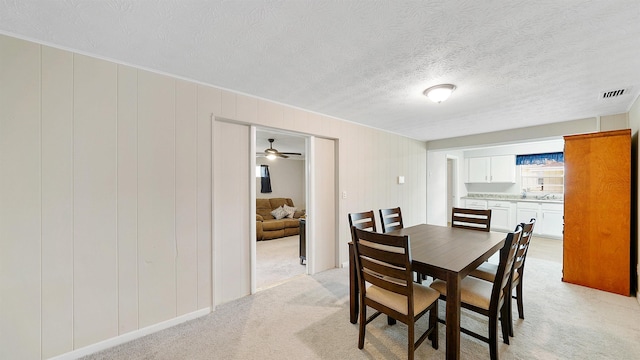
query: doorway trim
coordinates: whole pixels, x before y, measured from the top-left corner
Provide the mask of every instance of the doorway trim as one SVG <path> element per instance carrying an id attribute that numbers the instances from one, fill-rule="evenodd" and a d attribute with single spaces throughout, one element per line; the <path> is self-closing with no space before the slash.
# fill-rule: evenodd
<path id="1" fill-rule="evenodd" d="M 300 137 L 305 139 L 305 169 L 304 190 L 307 213 L 312 202 L 310 177 L 313 173 L 310 158 L 311 160 L 313 154 L 312 135 L 305 134 L 274 128 L 252 124 L 250 127 L 250 172 L 252 180 L 250 184 L 250 218 L 254 218 L 256 213 L 256 195 L 257 189 L 255 179 L 257 175 L 256 170 L 256 156 L 257 150 L 256 143 L 258 130 L 266 130 Z M 253 294 L 257 293 L 256 275 L 257 259 L 257 255 L 256 224 L 255 219 L 250 222 L 250 232 L 251 236 L 250 249 L 250 293 Z M 314 263 L 312 256 L 313 252 L 313 242 L 309 234 L 313 234 L 312 225 L 308 223 L 306 227 L 306 239 L 307 243 L 306 250 L 306 261 L 304 274 L 309 276 L 311 267 Z"/>
<path id="2" fill-rule="evenodd" d="M 458 200 L 459 172 L 459 159 L 457 156 L 446 154 L 446 165 L 448 170 L 450 163 L 451 165 L 451 172 L 447 171 L 447 192 L 446 190 L 447 198 L 447 205 L 446 222 L 449 223 L 452 209 L 452 207 L 456 207 L 458 204 Z"/>

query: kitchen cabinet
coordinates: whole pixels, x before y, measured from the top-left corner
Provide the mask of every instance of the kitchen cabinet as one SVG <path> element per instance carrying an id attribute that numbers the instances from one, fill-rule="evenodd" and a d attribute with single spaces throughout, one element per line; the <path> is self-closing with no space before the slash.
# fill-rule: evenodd
<path id="1" fill-rule="evenodd" d="M 513 203 L 509 201 L 497 201 L 489 200 L 487 203 L 488 209 L 492 209 L 491 218 L 491 230 L 514 231 L 516 223 L 513 219 L 514 211 L 515 207 Z"/>
<path id="2" fill-rule="evenodd" d="M 533 234 L 541 234 L 541 228 L 540 224 L 541 220 L 540 211 L 540 204 L 536 202 L 517 202 L 517 212 L 516 223 L 524 223 L 529 222 L 533 218 L 537 219 L 535 224 Z"/>
<path id="3" fill-rule="evenodd" d="M 631 258 L 632 248 L 630 239 L 631 229 L 631 129 L 568 136 L 565 136 L 564 162 L 565 171 L 563 267 L 563 281 L 628 296 L 630 295 L 632 270 Z"/>
<path id="4" fill-rule="evenodd" d="M 560 203 L 536 202 L 517 202 L 517 223 L 521 223 L 530 221 L 530 219 L 535 218 L 536 222 L 534 229 L 534 234 L 546 237 L 553 238 L 562 239 L 563 235 L 563 213 L 564 205 Z"/>
<path id="5" fill-rule="evenodd" d="M 490 162 L 490 182 L 499 183 L 515 183 L 516 163 L 515 159 L 515 155 L 506 155 L 502 156 L 495 156 L 491 157 Z"/>
<path id="6" fill-rule="evenodd" d="M 541 219 L 540 234 L 543 236 L 558 238 L 562 238 L 563 234 L 564 221 L 563 218 L 563 204 L 553 204 L 541 203 Z"/>
<path id="7" fill-rule="evenodd" d="M 515 174 L 516 170 L 515 159 L 515 155 L 503 155 L 501 156 L 465 158 L 465 162 L 467 169 L 467 183 L 515 183 Z"/>
<path id="8" fill-rule="evenodd" d="M 487 202 L 486 200 L 466 199 L 464 205 L 465 208 L 473 209 L 477 209 L 484 210 L 488 208 L 487 206 Z"/>
<path id="9" fill-rule="evenodd" d="M 479 157 L 475 158 L 468 158 L 468 183 L 484 183 L 489 182 L 490 172 L 490 157 Z"/>

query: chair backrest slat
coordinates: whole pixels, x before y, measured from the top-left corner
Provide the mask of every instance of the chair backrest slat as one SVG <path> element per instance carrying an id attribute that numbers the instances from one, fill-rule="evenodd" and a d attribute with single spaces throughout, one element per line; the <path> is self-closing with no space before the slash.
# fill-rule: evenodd
<path id="1" fill-rule="evenodd" d="M 354 226 L 359 229 L 372 231 L 376 233 L 376 226 L 374 210 L 367 211 L 358 213 L 348 213 L 349 224 L 350 228 Z"/>
<path id="2" fill-rule="evenodd" d="M 403 223 L 402 215 L 400 207 L 385 209 L 379 209 L 380 219 L 381 219 L 382 231 L 383 233 L 387 233 L 395 230 L 404 228 Z"/>
<path id="3" fill-rule="evenodd" d="M 452 212 L 451 223 L 452 227 L 489 232 L 491 224 L 491 209 L 470 209 L 453 207 Z"/>
<path id="4" fill-rule="evenodd" d="M 518 248 L 515 256 L 514 263 L 514 271 L 520 271 L 524 264 L 533 232 L 536 220 L 537 219 L 533 218 L 529 222 L 519 224 L 522 228 L 522 234 Z"/>
<path id="5" fill-rule="evenodd" d="M 505 298 L 510 299 L 511 290 L 510 281 L 514 263 L 515 255 L 519 245 L 522 234 L 522 228 L 519 224 L 515 231 L 507 235 L 504 245 L 500 251 L 500 258 L 492 291 L 491 306 L 493 308 L 499 309 L 505 301 Z"/>
<path id="6" fill-rule="evenodd" d="M 411 297 L 413 292 L 411 263 L 410 259 L 409 236 L 401 236 L 375 233 L 351 226 L 352 236 L 361 291 L 366 295 L 366 282 L 392 292 L 407 296 L 407 302 Z"/>

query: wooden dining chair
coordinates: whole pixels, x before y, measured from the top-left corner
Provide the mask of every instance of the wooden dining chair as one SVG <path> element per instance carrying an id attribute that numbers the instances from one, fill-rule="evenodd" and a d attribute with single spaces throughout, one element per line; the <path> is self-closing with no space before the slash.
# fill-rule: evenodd
<path id="1" fill-rule="evenodd" d="M 509 345 L 509 336 L 508 331 L 509 327 L 507 314 L 508 308 L 505 303 L 505 298 L 510 301 L 511 286 L 511 276 L 515 256 L 522 233 L 522 229 L 519 225 L 515 231 L 507 234 L 504 245 L 500 251 L 500 258 L 496 276 L 492 283 L 478 278 L 468 276 L 462 279 L 460 289 L 461 307 L 488 317 L 489 321 L 488 328 L 488 337 L 479 334 L 465 328 L 461 328 L 461 332 L 488 343 L 490 350 L 490 359 L 498 360 L 498 324 L 500 320 L 502 331 L 503 341 Z M 429 285 L 441 294 L 440 298 L 446 301 L 447 291 L 447 283 L 442 280 L 436 280 Z"/>
<path id="2" fill-rule="evenodd" d="M 460 208 L 454 207 L 452 211 L 451 223 L 452 227 L 489 232 L 491 225 L 491 209 L 487 209 L 483 210 L 477 209 Z"/>
<path id="3" fill-rule="evenodd" d="M 385 209 L 379 209 L 379 213 L 382 226 L 382 232 L 385 233 L 404 228 L 401 210 L 400 206 L 395 208 Z M 424 280 L 426 280 L 427 276 L 416 271 L 416 282 L 420 283 Z"/>
<path id="4" fill-rule="evenodd" d="M 518 310 L 519 318 L 524 320 L 523 293 L 523 286 L 524 268 L 526 257 L 536 221 L 533 217 L 529 222 L 518 225 L 522 228 L 522 235 L 515 258 L 512 272 L 511 287 L 511 291 L 512 298 L 516 299 Z M 493 282 L 497 273 L 498 265 L 493 263 L 485 262 L 468 275 L 488 281 Z M 508 312 L 509 330 L 509 335 L 514 336 L 513 328 L 512 305 L 512 301 L 508 301 L 509 308 Z M 516 290 L 516 295 L 512 294 L 514 287 Z"/>
<path id="5" fill-rule="evenodd" d="M 359 229 L 352 225 L 351 229 L 355 255 L 360 298 L 359 333 L 358 348 L 363 350 L 367 323 L 368 324 L 382 313 L 407 325 L 408 331 L 408 359 L 413 359 L 415 350 L 425 339 L 429 338 L 434 349 L 438 349 L 438 322 L 437 317 L 439 292 L 428 287 L 412 282 L 410 240 L 408 235 L 402 236 L 376 233 Z M 415 342 L 415 322 L 429 311 L 429 325 L 426 331 Z M 367 318 L 367 307 L 373 308 L 377 311 Z"/>
<path id="6" fill-rule="evenodd" d="M 402 215 L 400 207 L 385 209 L 379 209 L 379 213 L 382 227 L 382 232 L 387 233 L 393 231 L 397 229 L 403 229 L 403 222 Z"/>
<path id="7" fill-rule="evenodd" d="M 373 232 L 377 232 L 374 211 L 370 209 L 370 211 L 355 213 L 348 213 L 349 225 L 350 228 L 354 226 L 359 229 L 364 230 L 368 230 Z"/>

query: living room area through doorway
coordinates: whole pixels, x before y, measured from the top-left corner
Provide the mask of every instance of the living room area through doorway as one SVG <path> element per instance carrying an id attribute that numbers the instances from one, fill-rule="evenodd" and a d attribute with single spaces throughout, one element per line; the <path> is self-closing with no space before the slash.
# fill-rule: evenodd
<path id="1" fill-rule="evenodd" d="M 305 245 L 301 241 L 301 219 L 306 218 L 306 136 L 258 128 L 256 132 L 256 191 L 255 195 L 256 207 L 256 238 L 255 287 L 257 291 L 272 287 L 307 273 L 305 257 Z"/>

